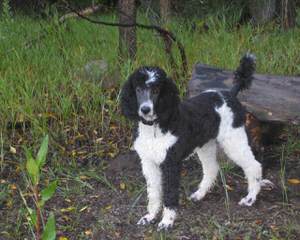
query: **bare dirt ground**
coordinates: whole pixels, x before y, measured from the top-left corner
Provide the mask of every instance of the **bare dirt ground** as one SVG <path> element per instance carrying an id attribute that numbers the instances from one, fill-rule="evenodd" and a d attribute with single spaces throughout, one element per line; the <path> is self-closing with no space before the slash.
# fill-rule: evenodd
<path id="1" fill-rule="evenodd" d="M 227 181 L 225 185 L 220 176 L 215 187 L 202 201 L 195 203 L 186 200 L 190 193 L 194 190 L 201 179 L 201 168 L 195 158 L 185 161 L 182 173 L 182 181 L 180 207 L 178 218 L 173 229 L 165 233 L 156 232 L 157 224 L 139 228 L 136 223 L 146 210 L 146 197 L 145 184 L 137 158 L 133 152 L 121 156 L 109 162 L 108 167 L 102 167 L 98 169 L 86 167 L 79 172 L 61 174 L 60 186 L 55 196 L 47 205 L 46 210 L 54 211 L 56 218 L 56 223 L 58 235 L 58 239 L 129 239 L 180 239 L 184 240 L 213 239 L 300 239 L 300 184 L 296 184 L 289 180 L 299 178 L 300 172 L 299 154 L 283 163 L 277 158 L 274 165 L 265 170 L 265 176 L 275 184 L 275 188 L 262 190 L 257 201 L 253 207 L 242 207 L 238 205 L 240 198 L 246 194 L 247 184 L 240 169 L 227 164 L 223 165 L 223 175 Z M 1 183 L 11 189 L 9 193 L 13 200 L 2 200 L 0 211 L 0 239 L 32 239 L 26 223 L 26 216 L 22 202 L 16 189 L 11 186 L 12 181 L 19 181 L 20 177 L 14 180 L 13 173 Z M 104 171 L 107 177 L 97 178 L 97 175 Z"/>

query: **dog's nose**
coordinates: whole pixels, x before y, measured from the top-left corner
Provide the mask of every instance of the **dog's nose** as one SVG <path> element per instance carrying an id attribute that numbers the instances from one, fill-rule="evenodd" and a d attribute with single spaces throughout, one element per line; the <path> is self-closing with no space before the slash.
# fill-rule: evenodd
<path id="1" fill-rule="evenodd" d="M 142 106 L 141 110 L 143 114 L 148 114 L 150 111 L 151 110 L 149 106 Z"/>

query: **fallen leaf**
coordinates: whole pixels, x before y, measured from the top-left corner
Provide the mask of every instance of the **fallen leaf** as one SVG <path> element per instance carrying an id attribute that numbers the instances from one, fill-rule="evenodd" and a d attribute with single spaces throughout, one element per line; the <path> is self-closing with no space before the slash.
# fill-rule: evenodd
<path id="1" fill-rule="evenodd" d="M 262 224 L 262 220 L 258 219 L 255 221 L 255 224 L 260 225 Z"/>
<path id="2" fill-rule="evenodd" d="M 293 179 L 288 179 L 288 183 L 293 184 L 295 185 L 300 184 L 300 180 L 295 178 Z"/>
<path id="3" fill-rule="evenodd" d="M 71 207 L 73 206 L 67 208 L 63 208 L 59 210 L 63 213 L 64 212 L 70 212 L 75 210 L 75 207 Z"/>
<path id="4" fill-rule="evenodd" d="M 11 146 L 10 147 L 10 151 L 12 154 L 16 154 L 17 153 L 16 148 L 15 148 Z"/>
<path id="5" fill-rule="evenodd" d="M 124 182 L 121 182 L 120 184 L 120 188 L 121 190 L 125 190 L 126 186 Z"/>
<path id="6" fill-rule="evenodd" d="M 111 131 L 112 130 L 118 129 L 117 128 L 117 126 L 113 124 L 110 126 Z"/>
<path id="7" fill-rule="evenodd" d="M 90 197 L 91 199 L 95 198 L 99 198 L 101 196 L 97 194 L 98 195 L 91 195 Z"/>
<path id="8" fill-rule="evenodd" d="M 90 177 L 84 176 L 86 175 L 81 175 L 80 178 L 82 180 L 86 180 Z"/>
<path id="9" fill-rule="evenodd" d="M 90 230 L 86 230 L 85 233 L 85 235 L 90 236 L 88 235 L 92 235 L 92 231 Z"/>
<path id="10" fill-rule="evenodd" d="M 234 190 L 232 187 L 226 184 L 227 185 L 225 185 L 227 190 L 232 191 Z"/>
<path id="11" fill-rule="evenodd" d="M 106 210 L 110 210 L 112 207 L 112 205 L 109 205 L 104 208 Z"/>
<path id="12" fill-rule="evenodd" d="M 87 209 L 88 207 L 89 206 L 85 206 L 78 211 L 81 212 Z"/>
<path id="13" fill-rule="evenodd" d="M 10 187 L 11 190 L 16 190 L 17 188 L 16 184 L 11 184 Z"/>
<path id="14" fill-rule="evenodd" d="M 63 236 L 61 236 L 60 235 L 59 240 L 68 240 L 68 238 Z"/>

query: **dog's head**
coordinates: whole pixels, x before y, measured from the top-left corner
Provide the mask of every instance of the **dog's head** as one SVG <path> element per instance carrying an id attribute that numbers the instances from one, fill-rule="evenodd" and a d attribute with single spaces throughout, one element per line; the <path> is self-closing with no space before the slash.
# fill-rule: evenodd
<path id="1" fill-rule="evenodd" d="M 121 94 L 121 109 L 123 114 L 131 120 L 140 120 L 147 124 L 153 125 L 152 124 L 168 114 L 170 114 L 179 103 L 179 95 L 178 90 L 174 82 L 169 78 L 163 70 L 157 67 L 141 67 L 129 76 L 122 89 Z"/>

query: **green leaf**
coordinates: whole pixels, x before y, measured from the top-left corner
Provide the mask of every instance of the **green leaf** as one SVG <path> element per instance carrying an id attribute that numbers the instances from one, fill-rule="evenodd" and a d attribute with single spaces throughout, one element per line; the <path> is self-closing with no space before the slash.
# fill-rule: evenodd
<path id="1" fill-rule="evenodd" d="M 55 192 L 57 187 L 57 181 L 54 181 L 50 183 L 46 188 L 41 191 L 42 201 L 45 202 L 51 198 Z"/>
<path id="2" fill-rule="evenodd" d="M 37 184 L 39 180 L 39 170 L 38 166 L 36 162 L 33 158 L 29 158 L 27 161 L 26 166 L 27 171 L 31 179 L 33 184 Z"/>
<path id="3" fill-rule="evenodd" d="M 37 155 L 37 159 L 38 167 L 41 168 L 45 163 L 46 162 L 46 158 L 48 150 L 48 144 L 49 140 L 48 135 L 46 135 L 43 140 L 40 148 Z"/>
<path id="4" fill-rule="evenodd" d="M 55 218 L 53 213 L 50 213 L 42 235 L 42 240 L 55 240 L 56 236 L 55 222 Z"/>

